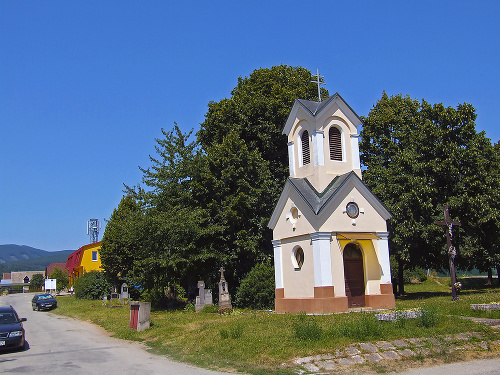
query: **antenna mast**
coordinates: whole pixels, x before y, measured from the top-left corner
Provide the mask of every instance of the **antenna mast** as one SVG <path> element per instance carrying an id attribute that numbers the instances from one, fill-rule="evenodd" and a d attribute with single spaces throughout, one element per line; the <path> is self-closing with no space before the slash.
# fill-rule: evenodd
<path id="1" fill-rule="evenodd" d="M 97 219 L 90 219 L 87 223 L 87 234 L 90 235 L 90 243 L 94 243 L 98 242 L 98 239 L 99 231 L 101 228 L 101 222 Z"/>
<path id="2" fill-rule="evenodd" d="M 315 76 L 313 73 L 312 77 L 314 77 L 317 79 L 310 82 L 315 83 L 318 85 L 318 94 L 319 102 L 321 102 L 321 93 L 320 89 L 321 85 L 325 85 L 326 83 L 321 81 L 321 78 L 325 78 L 322 76 L 320 76 L 319 71 L 319 69 L 317 69 L 317 73 Z"/>

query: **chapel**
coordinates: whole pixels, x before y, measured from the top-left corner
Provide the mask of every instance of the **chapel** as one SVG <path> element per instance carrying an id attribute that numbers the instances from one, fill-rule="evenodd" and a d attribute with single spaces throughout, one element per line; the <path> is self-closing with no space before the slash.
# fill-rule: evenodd
<path id="1" fill-rule="evenodd" d="M 268 225 L 273 231 L 273 239 L 275 274 L 275 311 L 280 312 L 321 314 L 345 311 L 352 307 L 391 308 L 396 307 L 391 280 L 387 226 L 386 222 L 392 215 L 362 181 L 358 142 L 358 128 L 363 122 L 337 92 L 327 99 L 319 102 L 296 99 L 282 132 L 288 137 L 289 176 Z"/>

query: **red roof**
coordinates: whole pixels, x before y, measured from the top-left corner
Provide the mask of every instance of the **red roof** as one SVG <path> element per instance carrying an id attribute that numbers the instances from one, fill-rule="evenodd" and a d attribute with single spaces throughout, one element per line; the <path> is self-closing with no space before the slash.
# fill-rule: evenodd
<path id="1" fill-rule="evenodd" d="M 54 262 L 56 263 L 52 263 L 46 267 L 45 274 L 46 277 L 49 277 L 56 267 L 59 268 L 64 271 L 66 267 L 66 263 L 64 262 Z"/>
<path id="2" fill-rule="evenodd" d="M 83 254 L 86 249 L 93 247 L 94 247 L 102 242 L 100 240 L 99 242 L 90 244 L 83 246 L 68 256 L 68 258 L 66 264 L 66 270 L 70 276 L 73 272 L 74 268 L 78 267 L 81 263 L 81 259 Z"/>

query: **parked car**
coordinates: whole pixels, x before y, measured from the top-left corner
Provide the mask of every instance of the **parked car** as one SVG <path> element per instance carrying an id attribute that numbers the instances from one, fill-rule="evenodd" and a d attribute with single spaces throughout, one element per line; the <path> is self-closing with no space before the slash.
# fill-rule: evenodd
<path id="1" fill-rule="evenodd" d="M 9 306 L 10 307 L 0 307 L 0 349 L 17 348 L 24 348 L 25 342 L 25 331 L 22 322 L 26 321 L 26 318 L 19 318 L 17 313 L 13 307 Z"/>
<path id="2" fill-rule="evenodd" d="M 57 307 L 57 302 L 55 298 L 50 294 L 46 293 L 42 294 L 35 294 L 35 295 L 32 300 L 32 307 L 33 311 L 37 310 L 38 311 L 45 309 L 52 309 Z"/>

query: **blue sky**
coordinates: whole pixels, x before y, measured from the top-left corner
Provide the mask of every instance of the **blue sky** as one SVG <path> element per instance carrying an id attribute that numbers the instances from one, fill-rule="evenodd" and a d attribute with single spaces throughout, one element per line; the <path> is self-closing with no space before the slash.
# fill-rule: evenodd
<path id="1" fill-rule="evenodd" d="M 149 167 L 148 155 L 154 154 L 155 137 L 161 137 L 161 128 L 170 129 L 175 121 L 184 130 L 199 129 L 209 103 L 229 96 L 239 77 L 248 76 L 253 70 L 281 64 L 304 67 L 325 77 L 326 87 L 331 94 L 338 92 L 360 116 L 366 116 L 385 90 L 389 95 L 406 94 L 413 98 L 453 106 L 465 102 L 473 104 L 478 114 L 477 127 L 496 143 L 500 138 L 496 111 L 500 102 L 499 1 L 293 1 L 199 1 L 181 2 L 159 1 L 0 1 L 0 243 L 26 245 L 50 251 L 77 248 L 89 243 L 85 223 L 91 218 L 108 219 L 122 197 L 123 184 L 134 185 L 142 181 L 138 166 Z"/>

